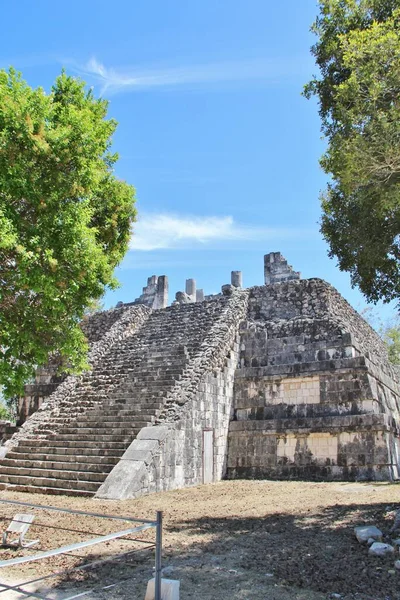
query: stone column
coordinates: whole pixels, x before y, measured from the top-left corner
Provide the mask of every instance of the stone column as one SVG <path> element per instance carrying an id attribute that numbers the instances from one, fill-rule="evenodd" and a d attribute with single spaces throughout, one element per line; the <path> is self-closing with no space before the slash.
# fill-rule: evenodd
<path id="1" fill-rule="evenodd" d="M 232 271 L 231 274 L 231 285 L 237 288 L 242 288 L 243 282 L 242 272 L 240 271 Z"/>
<path id="2" fill-rule="evenodd" d="M 168 278 L 169 277 L 165 276 L 158 277 L 156 293 L 153 305 L 153 308 L 158 309 L 166 308 L 168 304 L 168 293 L 169 289 L 168 282 Z"/>
<path id="3" fill-rule="evenodd" d="M 197 289 L 196 292 L 196 302 L 200 302 L 204 301 L 204 293 L 203 289 Z"/>
<path id="4" fill-rule="evenodd" d="M 196 281 L 193 279 L 190 279 L 186 280 L 186 286 L 185 290 L 187 295 L 191 297 L 192 301 L 196 301 Z"/>
<path id="5" fill-rule="evenodd" d="M 149 277 L 147 281 L 147 285 L 148 287 L 152 287 L 156 285 L 157 283 L 158 277 L 156 275 L 152 275 L 154 276 Z"/>

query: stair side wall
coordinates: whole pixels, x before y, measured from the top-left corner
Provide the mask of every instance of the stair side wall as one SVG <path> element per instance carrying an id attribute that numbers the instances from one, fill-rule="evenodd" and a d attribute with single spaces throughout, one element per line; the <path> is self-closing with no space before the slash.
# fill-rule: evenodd
<path id="1" fill-rule="evenodd" d="M 136 498 L 149 493 L 183 488 L 203 483 L 203 430 L 213 430 L 213 481 L 220 481 L 226 473 L 226 466 L 228 431 L 232 408 L 234 376 L 238 354 L 238 344 L 235 340 L 231 355 L 225 367 L 217 371 L 204 374 L 201 378 L 196 392 L 190 400 L 183 405 L 176 421 L 150 427 L 143 428 L 96 493 L 96 497 L 108 499 L 123 499 Z"/>
<path id="2" fill-rule="evenodd" d="M 96 497 L 115 499 L 134 498 L 153 491 L 176 489 L 203 483 L 203 431 L 209 429 L 213 430 L 213 467 L 212 480 L 218 481 L 226 474 L 227 441 L 229 424 L 232 414 L 233 386 L 238 357 L 238 329 L 247 314 L 248 290 L 236 290 L 232 294 L 213 326 L 206 334 L 199 353 L 191 359 L 182 377 L 164 400 L 164 408 L 159 415 L 155 427 L 144 429 L 149 431 L 148 435 L 157 435 L 158 430 L 166 435 L 143 454 L 143 429 L 97 492 Z"/>

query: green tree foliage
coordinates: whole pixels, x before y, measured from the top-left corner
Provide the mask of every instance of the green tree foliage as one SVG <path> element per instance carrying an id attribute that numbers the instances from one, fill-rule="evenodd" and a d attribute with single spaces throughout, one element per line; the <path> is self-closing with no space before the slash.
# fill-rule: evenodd
<path id="1" fill-rule="evenodd" d="M 376 308 L 368 307 L 361 310 L 360 314 L 379 335 L 381 337 L 387 348 L 389 361 L 393 364 L 400 366 L 400 317 L 398 313 L 396 313 L 391 317 L 383 321 L 380 314 Z"/>
<path id="2" fill-rule="evenodd" d="M 398 322 L 385 328 L 381 332 L 382 337 L 387 347 L 390 362 L 397 365 L 400 365 L 400 326 Z"/>
<path id="3" fill-rule="evenodd" d="M 120 262 L 128 248 L 132 222 L 135 216 L 133 187 L 115 178 L 112 168 L 118 157 L 110 152 L 111 138 L 117 122 L 106 118 L 107 102 L 86 91 L 84 83 L 63 73 L 58 77 L 50 93 L 29 87 L 13 69 L 8 72 L 0 70 L 0 382 L 7 397 L 20 393 L 24 382 L 31 376 L 36 366 L 46 364 L 49 354 L 57 352 L 72 371 L 84 368 L 87 345 L 78 324 L 86 308 L 95 299 L 101 297 L 107 287 L 115 287 L 114 268 Z"/>
<path id="4" fill-rule="evenodd" d="M 333 178 L 322 200 L 323 213 L 321 230 L 330 247 L 330 255 L 338 258 L 340 269 L 350 272 L 353 285 L 358 285 L 367 298 L 375 302 L 379 299 L 387 301 L 400 298 L 400 45 L 400 0 L 320 0 L 320 14 L 312 28 L 319 38 L 312 50 L 322 76 L 310 82 L 305 89 L 306 97 L 316 95 L 319 100 L 322 129 L 328 140 L 328 148 L 321 161 L 322 167 Z"/>

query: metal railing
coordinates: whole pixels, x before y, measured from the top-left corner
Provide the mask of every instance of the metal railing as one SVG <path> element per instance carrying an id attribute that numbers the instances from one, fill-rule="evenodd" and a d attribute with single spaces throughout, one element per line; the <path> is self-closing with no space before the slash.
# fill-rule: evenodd
<path id="1" fill-rule="evenodd" d="M 0 569 L 43 560 L 60 555 L 71 555 L 72 552 L 116 540 L 122 540 L 139 544 L 139 548 L 133 549 L 110 556 L 94 560 L 19 583 L 12 585 L 0 580 L 0 600 L 2 599 L 1 594 L 10 591 L 17 592 L 25 596 L 45 600 L 50 600 L 48 596 L 42 595 L 38 592 L 25 590 L 26 586 L 36 584 L 52 578 L 68 575 L 75 571 L 84 570 L 96 567 L 105 563 L 118 562 L 138 552 L 155 548 L 155 600 L 161 600 L 162 520 L 162 512 L 157 511 L 155 521 L 121 516 L 107 515 L 44 505 L 38 505 L 16 501 L 0 499 L 0 503 L 38 510 L 47 511 L 52 511 L 84 517 L 92 517 L 109 520 L 141 524 L 126 529 L 90 538 L 84 541 L 75 543 L 25 556 L 0 561 Z M 93 588 L 75 593 L 63 600 L 71 600 L 82 597 L 97 591 L 111 589 L 131 578 L 127 578 L 102 587 Z M 93 532 L 35 522 L 35 527 L 59 530 L 71 533 L 93 535 Z M 156 529 L 155 541 L 142 540 L 131 536 L 152 528 Z"/>

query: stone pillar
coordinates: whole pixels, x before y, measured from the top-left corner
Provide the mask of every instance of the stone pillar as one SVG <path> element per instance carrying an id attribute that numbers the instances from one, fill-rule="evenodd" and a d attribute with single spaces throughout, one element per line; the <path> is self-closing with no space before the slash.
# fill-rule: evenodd
<path id="1" fill-rule="evenodd" d="M 200 302 L 204 301 L 204 293 L 203 289 L 197 289 L 196 292 L 196 302 Z"/>
<path id="2" fill-rule="evenodd" d="M 147 281 L 147 285 L 148 287 L 152 287 L 156 285 L 157 283 L 158 277 L 156 275 L 152 275 L 154 276 L 149 277 Z"/>
<path id="3" fill-rule="evenodd" d="M 194 302 L 196 299 L 196 281 L 193 279 L 189 279 L 187 280 L 186 281 L 186 286 L 185 290 L 187 295 L 191 297 L 191 298 Z"/>
<path id="4" fill-rule="evenodd" d="M 237 288 L 242 288 L 243 282 L 242 272 L 240 271 L 232 271 L 231 274 L 231 285 Z"/>
<path id="5" fill-rule="evenodd" d="M 143 288 L 143 292 L 140 297 L 135 300 L 132 304 L 143 304 L 154 309 L 166 308 L 168 301 L 168 278 L 165 276 L 159 276 L 153 275 L 147 279 L 147 286 Z"/>
<path id="6" fill-rule="evenodd" d="M 155 298 L 153 304 L 153 309 L 162 309 L 167 307 L 168 303 L 168 293 L 169 289 L 168 282 L 168 278 L 169 277 L 165 276 L 158 277 L 156 293 Z"/>

